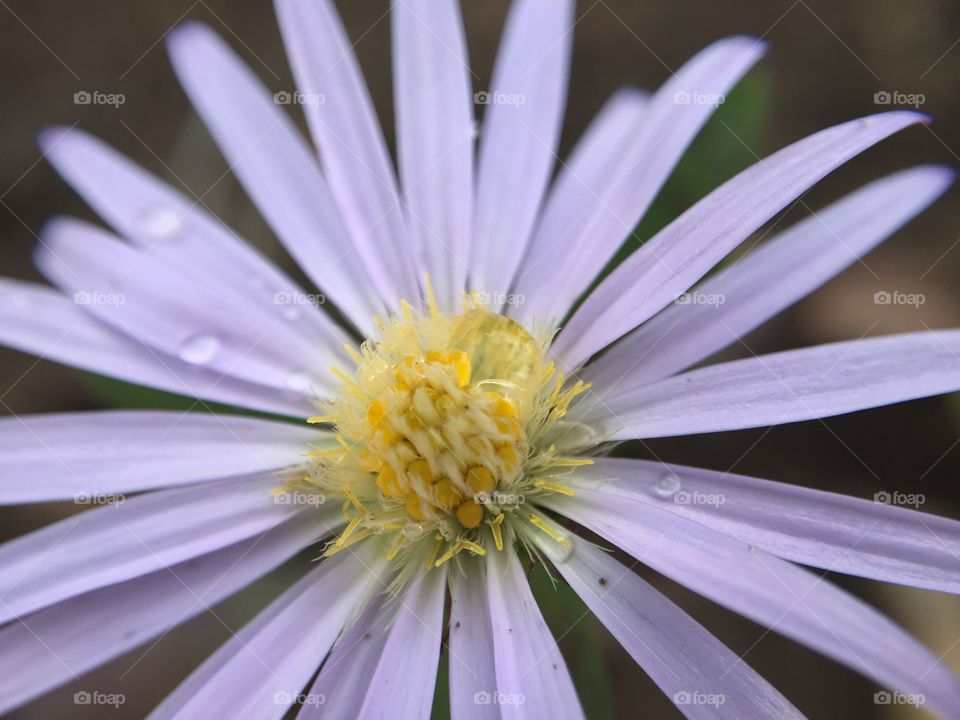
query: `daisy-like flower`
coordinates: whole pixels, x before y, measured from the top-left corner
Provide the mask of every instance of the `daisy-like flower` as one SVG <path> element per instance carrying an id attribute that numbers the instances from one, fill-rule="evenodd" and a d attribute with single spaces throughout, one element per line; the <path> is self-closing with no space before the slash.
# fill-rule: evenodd
<path id="1" fill-rule="evenodd" d="M 573 589 L 687 717 L 799 718 L 792 704 L 697 622 L 595 543 L 619 547 L 648 567 L 949 717 L 960 715 L 960 683 L 929 651 L 884 616 L 802 565 L 935 590 L 960 591 L 960 525 L 943 517 L 773 482 L 664 463 L 614 458 L 616 441 L 751 428 L 839 414 L 960 389 L 960 331 L 934 331 L 820 346 L 690 369 L 833 277 L 932 202 L 953 180 L 949 169 L 921 166 L 879 180 L 802 221 L 705 281 L 704 276 L 753 232 L 833 169 L 891 134 L 926 118 L 912 112 L 886 113 L 844 123 L 790 145 L 738 175 L 686 211 L 585 294 L 646 210 L 715 104 L 684 100 L 721 96 L 761 57 L 763 44 L 745 37 L 722 40 L 691 59 L 652 96 L 629 90 L 614 95 L 552 181 L 571 52 L 573 0 L 516 0 L 511 10 L 489 93 L 473 94 L 456 0 L 401 0 L 392 11 L 398 178 L 343 28 L 328 0 L 277 0 L 280 23 L 319 160 L 276 99 L 212 32 L 197 24 L 179 28 L 169 40 L 173 64 L 190 98 L 255 204 L 319 292 L 306 293 L 204 210 L 202 198 L 183 197 L 98 141 L 76 130 L 46 130 L 43 152 L 117 234 L 75 220 L 55 219 L 44 230 L 36 261 L 56 289 L 5 279 L 0 287 L 0 340 L 24 351 L 124 380 L 297 421 L 209 413 L 107 412 L 8 418 L 0 422 L 0 501 L 9 504 L 114 497 L 116 506 L 85 511 L 0 546 L 0 709 L 8 710 L 165 633 L 311 546 L 321 561 L 234 635 L 157 708 L 153 717 L 279 718 L 296 704 L 301 717 L 424 718 L 431 710 L 442 642 L 449 647 L 450 702 L 453 718 L 573 718 L 583 716 L 568 670 L 527 586 L 525 561 L 540 561 Z M 722 305 L 690 300 L 693 293 L 724 298 Z M 342 325 L 319 307 L 324 299 L 338 309 Z M 473 113 L 485 104 L 479 141 Z M 714 495 L 723 503 L 683 502 Z"/>

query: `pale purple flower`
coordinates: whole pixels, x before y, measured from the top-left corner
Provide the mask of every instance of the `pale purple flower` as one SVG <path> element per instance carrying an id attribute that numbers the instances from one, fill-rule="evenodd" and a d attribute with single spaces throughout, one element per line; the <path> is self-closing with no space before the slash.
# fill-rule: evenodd
<path id="1" fill-rule="evenodd" d="M 454 0 L 402 0 L 392 12 L 399 179 L 343 28 L 328 0 L 278 0 L 280 22 L 300 93 L 273 96 L 213 33 L 198 24 L 181 27 L 169 39 L 174 66 L 188 94 L 255 204 L 317 290 L 306 293 L 205 210 L 202 198 L 184 197 L 82 131 L 49 130 L 41 138 L 46 156 L 117 234 L 75 220 L 55 219 L 44 231 L 36 262 L 57 289 L 6 279 L 0 287 L 0 342 L 49 359 L 164 390 L 297 419 L 299 423 L 210 413 L 120 412 L 13 417 L 0 421 L 0 503 L 111 501 L 0 546 L 0 710 L 9 710 L 167 632 L 311 546 L 324 558 L 212 655 L 156 710 L 154 717 L 281 717 L 298 702 L 301 717 L 428 717 L 443 633 L 448 631 L 453 718 L 574 718 L 583 715 L 565 664 L 529 590 L 519 553 L 528 551 L 556 570 L 687 717 L 799 717 L 789 701 L 686 613 L 574 528 L 586 528 L 645 565 L 744 616 L 802 643 L 949 718 L 960 714 L 960 683 L 929 651 L 880 613 L 801 565 L 945 592 L 960 592 L 960 526 L 954 521 L 880 503 L 706 470 L 600 455 L 611 441 L 723 431 L 819 418 L 960 389 L 960 332 L 924 332 L 795 350 L 689 370 L 833 277 L 932 202 L 950 185 L 954 173 L 941 167 L 916 167 L 879 180 L 795 225 L 701 284 L 705 274 L 764 223 L 840 164 L 923 116 L 897 111 L 840 124 L 782 149 L 715 190 L 635 252 L 566 317 L 638 222 L 716 103 L 763 53 L 762 43 L 745 37 L 722 40 L 695 56 L 651 97 L 630 89 L 613 96 L 553 180 L 571 49 L 573 0 L 516 0 L 489 90 L 472 87 L 458 5 Z M 305 112 L 320 161 L 286 114 L 294 100 Z M 368 342 L 362 347 L 320 307 L 331 302 Z M 485 106 L 478 141 L 473 117 Z"/>

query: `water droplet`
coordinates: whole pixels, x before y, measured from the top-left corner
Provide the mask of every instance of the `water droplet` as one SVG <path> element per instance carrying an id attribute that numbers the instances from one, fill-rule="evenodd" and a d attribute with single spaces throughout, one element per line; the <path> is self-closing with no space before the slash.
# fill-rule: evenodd
<path id="1" fill-rule="evenodd" d="M 191 364 L 202 365 L 209 363 L 214 357 L 220 349 L 220 342 L 215 336 L 207 334 L 199 334 L 189 338 L 183 342 L 179 349 L 178 355 L 182 360 Z"/>
<path id="2" fill-rule="evenodd" d="M 671 497 L 677 493 L 681 486 L 680 480 L 674 473 L 665 473 L 657 482 L 654 487 L 656 494 L 662 497 L 667 498 Z"/>
<path id="3" fill-rule="evenodd" d="M 183 215 L 172 208 L 166 207 L 155 207 L 145 210 L 141 218 L 141 229 L 152 238 L 159 240 L 168 239 L 182 227 L 183 221 Z"/>
<path id="4" fill-rule="evenodd" d="M 286 384 L 289 389 L 295 392 L 302 393 L 309 393 L 311 389 L 312 383 L 311 379 L 306 373 L 300 372 L 294 372 L 289 374 L 286 380 Z"/>

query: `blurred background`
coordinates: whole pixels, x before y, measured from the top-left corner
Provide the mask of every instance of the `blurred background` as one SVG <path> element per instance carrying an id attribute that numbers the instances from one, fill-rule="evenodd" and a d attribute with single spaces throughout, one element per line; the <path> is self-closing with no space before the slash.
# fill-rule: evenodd
<path id="1" fill-rule="evenodd" d="M 610 94 L 624 84 L 654 89 L 695 52 L 721 36 L 747 32 L 770 42 L 769 56 L 734 91 L 701 135 L 631 242 L 633 246 L 721 182 L 769 152 L 826 126 L 895 106 L 917 106 L 935 121 L 900 134 L 830 176 L 770 226 L 783 227 L 880 174 L 927 161 L 960 166 L 960 4 L 946 0 L 675 0 L 669 3 L 628 0 L 580 0 L 564 146 L 566 152 Z M 30 257 L 43 221 L 56 213 L 94 217 L 42 159 L 34 141 L 40 128 L 51 123 L 76 125 L 101 137 L 166 179 L 201 194 L 220 217 L 286 268 L 294 269 L 233 178 L 222 176 L 227 166 L 180 91 L 165 55 L 164 35 L 179 22 L 200 19 L 219 31 L 274 91 L 294 89 L 270 1 L 199 0 L 96 2 L 89 0 L 0 0 L 0 254 L 3 275 L 39 281 Z M 626 449 L 630 453 L 790 482 L 870 498 L 882 490 L 924 494 L 925 510 L 960 519 L 960 402 L 943 396 L 827 420 L 777 428 L 666 440 Z M 873 335 L 960 325 L 960 191 L 955 190 L 860 263 L 747 339 L 754 353 Z M 294 562 L 209 613 L 15 713 L 10 717 L 141 717 L 235 629 L 303 571 L 307 562 Z M 810 717 L 927 718 L 923 710 L 874 704 L 876 686 L 833 662 L 727 612 L 651 573 L 644 574 L 734 649 Z M 590 718 L 681 716 L 649 680 L 566 589 L 553 589 L 540 573 L 537 594 L 565 652 Z M 0 348 L 0 411 L 3 415 L 116 407 L 181 407 L 182 400 L 129 387 Z M 842 577 L 830 578 L 890 614 L 960 672 L 960 603 L 956 598 Z M 339 4 L 392 144 L 390 48 L 386 0 L 356 0 Z M 466 0 L 462 5 L 478 90 L 486 88 L 508 0 Z M 78 510 L 75 506 L 52 505 L 0 510 L 0 540 L 16 536 Z M 73 694 L 80 689 L 124 693 L 127 702 L 118 709 L 74 705 Z M 117 107 L 75 104 L 76 92 L 120 93 L 125 101 Z M 880 291 L 920 294 L 918 305 L 877 305 L 873 296 Z M 442 681 L 436 717 L 444 717 Z"/>

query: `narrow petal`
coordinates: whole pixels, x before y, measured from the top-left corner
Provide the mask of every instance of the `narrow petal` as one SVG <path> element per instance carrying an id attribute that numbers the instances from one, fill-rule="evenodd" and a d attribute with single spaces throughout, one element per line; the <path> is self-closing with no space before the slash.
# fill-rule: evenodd
<path id="1" fill-rule="evenodd" d="M 270 493 L 279 481 L 272 476 L 202 484 L 196 487 L 174 488 L 140 496 L 77 514 L 0 545 L 0 623 L 22 616 L 70 597 L 152 572 L 222 548 L 262 532 L 283 522 L 303 508 L 275 502 Z"/>
<path id="2" fill-rule="evenodd" d="M 769 718 L 795 719 L 804 717 L 784 697 L 745 662 L 671 601 L 604 551 L 578 539 L 574 551 L 566 561 L 555 563 L 558 570 L 589 607 L 658 686 L 688 718 L 715 718 L 719 716 L 761 720 Z"/>
<path id="3" fill-rule="evenodd" d="M 200 614 L 264 575 L 325 534 L 326 530 L 319 513 L 304 513 L 265 533 L 187 562 L 64 601 L 6 626 L 0 633 L 0 713 L 4 713 L 149 641 Z M 328 513 L 335 522 L 337 514 Z"/>
<path id="4" fill-rule="evenodd" d="M 170 56 L 181 83 L 254 203 L 303 270 L 360 329 L 370 331 L 372 317 L 381 311 L 382 304 L 350 236 L 311 150 L 292 122 L 263 85 L 220 38 L 200 23 L 189 23 L 169 35 Z"/>
<path id="5" fill-rule="evenodd" d="M 313 414 L 314 408 L 310 398 L 300 393 L 282 393 L 263 385 L 241 381 L 158 352 L 98 321 L 73 299 L 45 286 L 0 277 L 0 343 L 29 354 L 129 382 L 183 395 L 276 414 L 302 418 Z"/>
<path id="6" fill-rule="evenodd" d="M 390 297 L 414 301 L 420 298 L 415 252 L 407 237 L 396 177 L 377 117 L 349 39 L 331 0 L 274 0 L 291 67 L 302 94 L 300 99 L 313 139 L 320 151 L 320 161 L 331 192 L 366 264 L 379 286 L 392 289 Z"/>
<path id="7" fill-rule="evenodd" d="M 398 718 L 428 720 L 432 708 L 441 641 L 446 582 L 446 573 L 441 570 L 433 570 L 421 576 L 404 591 L 384 645 L 376 670 L 369 676 L 369 687 L 358 716 L 366 720 Z"/>
<path id="8" fill-rule="evenodd" d="M 35 261 L 42 272 L 100 320 L 160 352 L 192 364 L 201 365 L 242 380 L 269 386 L 282 393 L 297 393 L 311 397 L 333 390 L 340 384 L 328 367 L 347 367 L 348 360 L 341 348 L 317 346 L 288 322 L 269 313 L 258 313 L 253 306 L 240 318 L 225 298 L 203 281 L 176 268 L 157 248 L 139 252 L 97 227 L 77 220 L 61 219 L 49 222 L 41 232 L 42 242 L 36 252 Z M 309 359 L 309 372 L 303 363 Z"/>
<path id="9" fill-rule="evenodd" d="M 505 715 L 509 714 L 510 708 L 530 717 L 584 718 L 583 712 L 564 660 L 554 639 L 539 610 L 515 552 L 496 552 L 488 555 L 486 580 L 493 632 L 493 642 L 497 683 L 495 688 L 483 689 L 489 696 L 495 693 Z"/>
<path id="10" fill-rule="evenodd" d="M 564 329 L 554 346 L 555 355 L 569 368 L 579 367 L 591 356 L 652 316 L 688 289 L 753 232 L 819 180 L 851 158 L 904 127 L 927 119 L 923 115 L 910 111 L 896 111 L 852 121 L 822 131 L 780 150 L 744 171 L 697 203 L 638 250 L 615 270 L 584 302 Z"/>
<path id="11" fill-rule="evenodd" d="M 151 720 L 166 718 L 283 718 L 320 665 L 345 625 L 379 579 L 383 567 L 367 543 L 356 552 L 344 553 L 323 562 L 280 596 L 222 646 L 151 713 Z"/>
<path id="12" fill-rule="evenodd" d="M 629 87 L 616 92 L 607 102 L 591 123 L 559 170 L 557 178 L 548 195 L 542 219 L 536 231 L 536 237 L 550 236 L 554 239 L 561 237 L 576 220 L 587 215 L 600 202 L 603 189 L 631 167 L 626 152 L 642 126 L 642 119 L 649 102 L 649 94 Z M 524 323 L 536 324 L 537 318 L 552 315 L 544 310 L 554 305 L 552 285 L 540 285 L 527 296 L 526 290 L 531 290 L 523 273 L 537 274 L 541 263 L 546 265 L 552 262 L 541 255 L 532 260 L 528 257 L 521 266 L 521 273 L 517 279 L 518 291 L 508 311 Z M 531 255 L 538 252 L 534 246 L 530 249 Z M 562 252 L 562 247 L 555 250 L 558 254 Z"/>
<path id="13" fill-rule="evenodd" d="M 620 547 L 651 568 L 723 606 L 823 654 L 892 689 L 925 696 L 927 707 L 953 717 L 960 708 L 960 682 L 932 653 L 894 623 L 863 602 L 812 573 L 761 550 L 648 503 L 603 494 L 578 485 L 576 498 L 549 498 L 547 505 Z"/>
<path id="14" fill-rule="evenodd" d="M 474 130 L 471 79 L 459 3 L 454 0 L 406 0 L 393 5 L 391 15 L 393 34 L 394 80 L 399 168 L 408 215 L 408 231 L 418 246 L 441 308 L 449 311 L 457 308 L 460 294 L 465 288 L 471 254 Z"/>
<path id="15" fill-rule="evenodd" d="M 880 492 L 873 501 L 721 472 L 648 461 L 604 458 L 579 473 L 576 483 L 610 496 L 653 504 L 785 559 L 815 567 L 932 590 L 960 593 L 960 521 L 886 504 L 893 496 Z"/>
<path id="16" fill-rule="evenodd" d="M 785 231 L 697 288 L 694 295 L 688 295 L 650 320 L 585 369 L 583 377 L 599 388 L 616 384 L 619 391 L 667 377 L 693 365 L 736 341 L 834 277 L 927 207 L 949 187 L 956 177 L 952 168 L 927 166 L 903 171 L 874 182 Z"/>
<path id="17" fill-rule="evenodd" d="M 480 702 L 497 688 L 497 684 L 490 610 L 486 592 L 485 565 L 483 560 L 477 558 L 464 562 L 464 573 L 454 573 L 451 578 L 451 605 L 449 627 L 449 687 L 451 720 L 500 720 L 500 704 Z"/>
<path id="18" fill-rule="evenodd" d="M 385 607 L 378 599 L 372 599 L 357 620 L 347 627 L 321 668 L 313 685 L 308 691 L 296 720 L 313 720 L 349 718 L 357 718 L 370 686 L 370 680 L 381 658 L 388 634 L 390 623 L 394 615 L 392 606 Z"/>
<path id="19" fill-rule="evenodd" d="M 832 416 L 960 390 L 960 330 L 918 332 L 829 344 L 761 356 L 704 367 L 659 382 L 623 392 L 610 392 L 583 401 L 583 412 L 571 411 L 580 420 L 596 423 L 597 430 L 613 439 L 662 437 L 768 426 Z"/>
<path id="20" fill-rule="evenodd" d="M 477 192 L 471 273 L 473 286 L 482 291 L 508 292 L 533 230 L 556 159 L 565 106 L 572 48 L 575 2 L 571 0 L 517 0 L 511 8 L 489 90 L 477 99 L 486 105 L 478 157 Z M 495 309 L 500 307 L 497 297 L 491 306 Z"/>
<path id="21" fill-rule="evenodd" d="M 227 226 L 202 208 L 202 199 L 191 201 L 101 141 L 77 129 L 54 128 L 42 132 L 39 143 L 46 157 L 63 177 L 118 234 L 138 246 L 157 249 L 179 269 L 193 273 L 231 306 L 233 316 L 249 318 L 266 314 L 279 324 L 290 326 L 292 332 L 306 334 L 322 347 L 341 348 L 347 337 L 326 313 L 316 310 L 319 298 L 307 294 L 266 258 L 231 232 Z"/>
<path id="22" fill-rule="evenodd" d="M 650 100 L 642 123 L 619 149 L 620 159 L 608 167 L 612 171 L 595 179 L 583 178 L 591 183 L 584 192 L 586 201 L 571 208 L 561 204 L 562 197 L 551 198 L 522 269 L 516 292 L 531 300 L 522 310 L 530 317 L 557 321 L 563 318 L 576 300 L 588 287 L 633 231 L 693 139 L 718 105 L 720 99 L 764 53 L 765 43 L 749 37 L 732 37 L 713 44 L 688 62 L 662 86 Z"/>
<path id="23" fill-rule="evenodd" d="M 304 427 L 252 418 L 195 413 L 118 411 L 114 412 L 86 412 L 0 418 L 0 505 L 59 500 L 89 501 L 91 496 L 122 494 L 278 470 L 302 463 L 311 445 L 330 442 L 326 435 Z"/>

